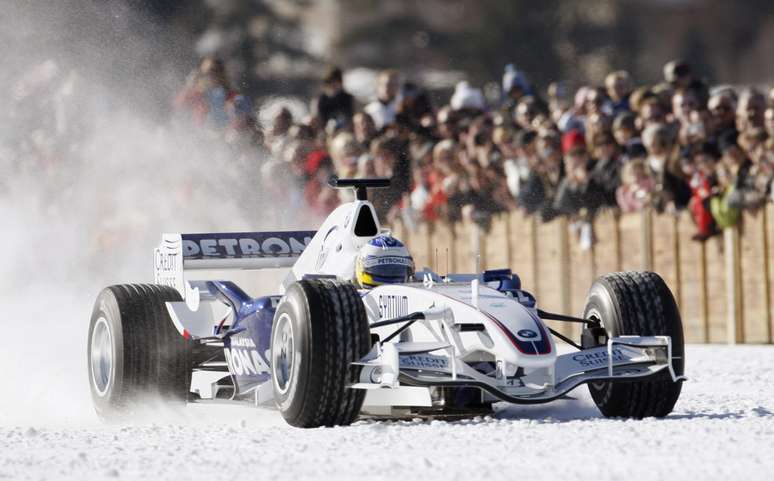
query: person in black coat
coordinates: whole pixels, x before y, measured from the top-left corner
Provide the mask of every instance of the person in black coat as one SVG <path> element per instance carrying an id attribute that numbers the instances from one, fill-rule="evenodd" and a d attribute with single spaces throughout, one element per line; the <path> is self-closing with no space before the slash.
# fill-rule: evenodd
<path id="1" fill-rule="evenodd" d="M 323 78 L 322 92 L 313 100 L 311 108 L 313 115 L 320 119 L 320 125 L 325 126 L 332 120 L 336 122 L 339 127 L 350 126 L 354 110 L 354 97 L 343 89 L 343 77 L 341 69 L 337 67 L 331 67 Z"/>

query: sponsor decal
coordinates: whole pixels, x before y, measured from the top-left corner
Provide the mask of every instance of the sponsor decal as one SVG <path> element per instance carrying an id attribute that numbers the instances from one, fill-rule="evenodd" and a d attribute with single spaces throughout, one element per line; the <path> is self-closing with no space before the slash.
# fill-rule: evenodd
<path id="1" fill-rule="evenodd" d="M 408 296 L 386 295 L 380 295 L 378 298 L 378 305 L 381 319 L 389 319 L 406 315 L 409 313 L 408 306 Z"/>
<path id="2" fill-rule="evenodd" d="M 410 258 L 403 256 L 367 256 L 363 261 L 363 265 L 366 267 L 372 267 L 382 265 L 395 265 L 412 266 L 413 262 Z"/>
<path id="3" fill-rule="evenodd" d="M 281 257 L 294 257 L 300 255 L 310 242 L 316 232 L 310 231 L 301 231 L 297 232 L 268 232 L 234 233 L 188 234 L 182 234 L 182 251 L 185 259 L 240 258 Z"/>
<path id="4" fill-rule="evenodd" d="M 608 355 L 607 351 L 597 351 L 589 353 L 583 353 L 583 352 L 572 355 L 573 360 L 583 367 L 602 367 L 608 365 Z M 612 352 L 613 354 L 613 362 L 624 362 L 626 359 L 623 353 L 620 349 L 614 348 Z"/>
<path id="5" fill-rule="evenodd" d="M 232 340 L 232 348 L 225 348 L 224 353 L 230 371 L 237 376 L 252 376 L 265 373 L 270 373 L 269 365 L 256 349 L 244 349 L 233 346 L 237 340 Z M 239 341 L 249 341 L 254 346 L 251 339 L 243 339 Z"/>
<path id="6" fill-rule="evenodd" d="M 164 285 L 177 289 L 180 293 L 184 291 L 181 272 L 183 263 L 182 258 L 180 239 L 175 240 L 171 239 L 166 236 L 162 239 L 162 243 L 158 248 L 154 249 L 154 283 Z"/>
<path id="7" fill-rule="evenodd" d="M 522 329 L 517 332 L 517 336 L 528 339 L 533 339 L 538 337 L 538 333 L 536 331 L 528 329 Z"/>
<path id="8" fill-rule="evenodd" d="M 427 355 L 416 354 L 414 355 L 400 355 L 400 367 L 403 368 L 426 369 L 448 369 L 449 365 L 447 359 L 442 357 Z"/>

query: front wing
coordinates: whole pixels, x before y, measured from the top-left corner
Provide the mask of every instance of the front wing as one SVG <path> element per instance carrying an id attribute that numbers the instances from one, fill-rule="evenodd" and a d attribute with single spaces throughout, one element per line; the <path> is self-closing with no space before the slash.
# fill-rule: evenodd
<path id="1" fill-rule="evenodd" d="M 624 382 L 637 381 L 660 375 L 675 382 L 682 382 L 685 378 L 676 374 L 673 368 L 671 338 L 667 336 L 620 336 L 611 338 L 606 345 L 557 356 L 552 373 L 537 372 L 531 373 L 527 372 L 518 377 L 503 378 L 499 373 L 487 374 L 454 357 L 438 356 L 402 348 L 400 343 L 382 346 L 384 350 L 363 364 L 361 382 L 350 387 L 369 390 L 366 404 L 416 406 L 419 399 L 427 399 L 421 405 L 428 405 L 429 397 L 418 397 L 415 388 L 440 387 L 478 387 L 499 400 L 517 404 L 537 404 L 549 402 L 561 397 L 582 384 L 601 381 Z M 383 374 L 391 372 L 399 374 L 395 379 Z M 398 391 L 393 393 L 383 392 L 384 388 Z M 437 345 L 437 350 L 444 350 L 446 346 Z"/>

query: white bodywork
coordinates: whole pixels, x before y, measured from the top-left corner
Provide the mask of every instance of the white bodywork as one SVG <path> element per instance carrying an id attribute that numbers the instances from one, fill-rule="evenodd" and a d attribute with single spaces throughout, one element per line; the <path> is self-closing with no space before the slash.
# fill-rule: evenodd
<path id="1" fill-rule="evenodd" d="M 437 405 L 433 389 L 442 386 L 472 386 L 481 388 L 486 400 L 501 399 L 514 402 L 545 402 L 558 397 L 582 383 L 597 380 L 647 376 L 664 369 L 672 371 L 670 338 L 662 336 L 609 339 L 608 345 L 558 356 L 552 336 L 537 314 L 536 306 L 512 292 L 506 293 L 496 290 L 497 284 L 487 285 L 479 274 L 440 277 L 435 273 L 419 271 L 416 283 L 381 286 L 362 293 L 370 324 L 422 312 L 422 317 L 388 342 L 376 343 L 371 351 L 359 364 L 363 365 L 360 382 L 351 388 L 367 390 L 365 412 L 388 413 L 391 407 Z M 183 269 L 216 267 L 257 268 L 293 264 L 280 292 L 291 283 L 306 276 L 324 276 L 346 281 L 353 280 L 356 255 L 361 247 L 376 235 L 386 231 L 380 226 L 373 207 L 368 201 L 357 201 L 339 206 L 325 221 L 300 254 L 278 258 L 251 258 L 185 261 L 179 246 L 180 234 L 165 234 L 163 243 L 156 251 L 156 281 L 177 287 L 186 302 L 168 303 L 170 314 L 181 333 L 204 340 L 228 313 L 217 299 L 204 297 L 185 277 Z M 407 321 L 371 329 L 383 341 Z"/>

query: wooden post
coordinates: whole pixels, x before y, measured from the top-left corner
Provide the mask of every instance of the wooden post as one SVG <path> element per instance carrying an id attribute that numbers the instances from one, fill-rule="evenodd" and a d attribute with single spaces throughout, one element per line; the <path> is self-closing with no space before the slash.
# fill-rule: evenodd
<path id="1" fill-rule="evenodd" d="M 449 227 L 451 235 L 448 251 L 445 255 L 447 256 L 447 270 L 446 274 L 457 272 L 457 262 L 456 258 L 457 254 L 456 249 L 457 227 L 458 223 L 451 223 Z"/>
<path id="2" fill-rule="evenodd" d="M 727 295 L 727 318 L 726 335 L 728 344 L 735 344 L 744 342 L 744 329 L 743 320 L 741 316 L 741 309 L 742 299 L 740 274 L 741 270 L 739 254 L 739 230 L 737 225 L 735 227 L 724 229 L 724 246 L 726 287 Z"/>
<path id="3" fill-rule="evenodd" d="M 682 274 L 680 250 L 679 227 L 679 217 L 675 215 L 676 216 L 672 216 L 673 223 L 672 224 L 672 235 L 673 241 L 672 245 L 673 253 L 675 287 L 674 285 L 676 301 L 679 308 L 682 304 Z"/>
<path id="4" fill-rule="evenodd" d="M 614 216 L 614 228 L 613 232 L 614 234 L 615 256 L 615 270 L 620 272 L 622 269 L 623 258 L 623 254 L 621 240 L 620 213 L 616 213 Z"/>
<path id="5" fill-rule="evenodd" d="M 766 342 L 770 344 L 774 341 L 772 338 L 772 324 L 771 326 L 772 317 L 771 308 L 772 310 L 770 288 L 771 284 L 769 276 L 769 269 L 770 265 L 769 260 L 768 231 L 767 206 L 764 205 L 759 215 L 761 219 L 760 232 L 762 239 L 762 275 L 763 283 L 765 316 L 764 317 L 766 337 Z"/>
<path id="6" fill-rule="evenodd" d="M 706 241 L 704 242 L 700 242 L 700 260 L 699 264 L 700 272 L 700 286 L 701 318 L 703 337 L 704 343 L 710 343 L 709 308 L 708 279 L 707 272 Z"/>
<path id="7" fill-rule="evenodd" d="M 471 224 L 471 252 L 473 256 L 472 263 L 473 272 L 477 273 L 477 274 L 484 270 L 486 265 L 486 248 L 483 233 L 481 228 L 477 223 L 473 222 Z"/>
<path id="8" fill-rule="evenodd" d="M 562 215 L 556 222 L 558 230 L 558 242 L 559 240 L 558 252 L 559 262 L 558 271 L 560 286 L 560 300 L 562 313 L 571 313 L 571 274 L 569 229 L 567 218 Z M 565 335 L 573 335 L 572 330 L 573 326 L 566 322 L 561 329 Z"/>
<path id="9" fill-rule="evenodd" d="M 431 271 L 437 272 L 438 268 L 436 264 L 436 251 L 434 246 L 433 237 L 435 229 L 435 225 L 434 221 L 426 221 L 426 229 L 425 248 L 427 252 L 427 262 L 430 267 Z"/>
<path id="10" fill-rule="evenodd" d="M 538 242 L 537 225 L 538 221 L 534 215 L 530 217 L 530 250 L 532 274 L 534 289 L 533 293 L 539 300 L 541 295 L 540 289 L 538 258 Z"/>
<path id="11" fill-rule="evenodd" d="M 513 212 L 508 212 L 503 215 L 505 219 L 505 238 L 506 260 L 506 264 L 508 268 L 513 269 L 513 264 L 512 266 L 513 259 L 511 238 L 512 236 L 512 227 L 511 225 L 513 217 Z"/>
<path id="12" fill-rule="evenodd" d="M 646 271 L 653 270 L 653 225 L 652 212 L 650 208 L 646 208 L 641 211 L 641 226 L 640 231 L 641 253 L 641 269 Z"/>

